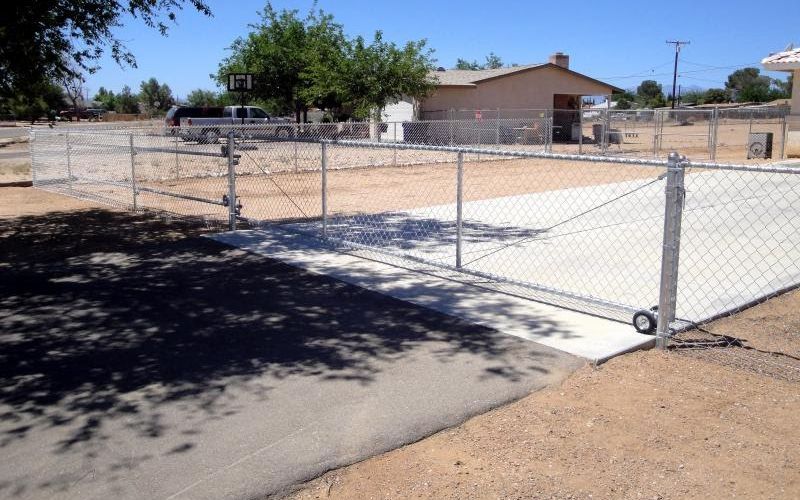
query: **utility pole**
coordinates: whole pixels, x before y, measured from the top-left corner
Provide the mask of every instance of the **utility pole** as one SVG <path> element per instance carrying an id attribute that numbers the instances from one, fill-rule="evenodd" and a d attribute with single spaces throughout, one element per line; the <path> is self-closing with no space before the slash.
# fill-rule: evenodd
<path id="1" fill-rule="evenodd" d="M 691 42 L 687 41 L 672 40 L 667 40 L 666 43 L 675 45 L 675 50 L 674 71 L 673 75 L 672 98 L 672 109 L 675 109 L 676 97 L 677 75 L 678 60 L 680 49 L 682 45 L 687 45 Z"/>

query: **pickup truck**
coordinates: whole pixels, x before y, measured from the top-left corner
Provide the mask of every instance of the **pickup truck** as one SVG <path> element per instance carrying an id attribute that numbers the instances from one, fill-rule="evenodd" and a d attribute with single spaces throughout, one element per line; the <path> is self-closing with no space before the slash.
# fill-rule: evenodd
<path id="1" fill-rule="evenodd" d="M 165 124 L 172 135 L 178 135 L 184 139 L 206 143 L 215 143 L 233 127 L 244 124 L 248 125 L 285 124 L 289 122 L 285 119 L 272 117 L 259 107 L 251 106 L 243 106 L 207 107 L 203 108 L 195 107 L 173 106 L 166 115 Z M 269 135 L 275 135 L 281 128 L 269 127 L 265 132 Z M 250 135 L 261 129 L 255 129 Z M 238 131 L 236 135 L 241 135 Z"/>

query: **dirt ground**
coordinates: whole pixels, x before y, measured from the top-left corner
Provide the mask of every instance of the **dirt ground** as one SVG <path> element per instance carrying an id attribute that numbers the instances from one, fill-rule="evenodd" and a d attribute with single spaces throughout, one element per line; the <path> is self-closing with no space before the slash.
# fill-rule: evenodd
<path id="1" fill-rule="evenodd" d="M 20 142 L 14 142 L 7 144 L 0 145 L 0 184 L 23 182 L 32 180 L 31 179 L 29 149 L 27 140 Z"/>
<path id="2" fill-rule="evenodd" d="M 799 498 L 800 494 L 800 430 L 797 426 L 800 398 L 800 292 L 793 292 L 707 326 L 709 331 L 741 337 L 747 346 L 783 354 L 767 354 L 738 348 L 639 352 L 619 357 L 599 367 L 585 366 L 558 386 L 541 391 L 411 445 L 325 475 L 296 491 L 291 498 L 718 498 L 723 497 L 768 498 Z M 0 187 L 0 218 L 91 208 L 91 203 L 28 188 Z M 171 226 L 171 239 L 194 233 L 190 226 Z"/>
<path id="3" fill-rule="evenodd" d="M 783 356 L 749 357 L 748 351 L 738 348 L 695 351 L 647 351 L 621 356 L 597 368 L 586 366 L 571 376 L 561 385 L 533 394 L 513 404 L 495 410 L 416 443 L 325 475 L 292 494 L 293 499 L 351 498 L 800 498 L 800 432 L 796 423 L 800 409 L 800 362 Z M 788 354 L 797 356 L 800 343 L 800 292 L 794 292 L 708 326 L 711 331 L 753 339 L 745 344 L 771 349 L 779 345 Z M 779 376 L 765 374 L 760 368 L 769 363 L 782 365 Z"/>

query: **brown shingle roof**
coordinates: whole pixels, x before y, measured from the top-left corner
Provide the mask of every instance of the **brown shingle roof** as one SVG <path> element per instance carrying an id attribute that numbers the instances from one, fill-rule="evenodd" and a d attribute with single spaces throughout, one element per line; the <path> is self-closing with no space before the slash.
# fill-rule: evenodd
<path id="1" fill-rule="evenodd" d="M 454 86 L 464 86 L 473 87 L 477 82 L 488 79 L 513 73 L 544 65 L 546 63 L 541 63 L 494 69 L 476 70 L 457 70 L 457 69 L 441 71 L 433 71 L 430 75 L 437 80 L 439 85 Z"/>

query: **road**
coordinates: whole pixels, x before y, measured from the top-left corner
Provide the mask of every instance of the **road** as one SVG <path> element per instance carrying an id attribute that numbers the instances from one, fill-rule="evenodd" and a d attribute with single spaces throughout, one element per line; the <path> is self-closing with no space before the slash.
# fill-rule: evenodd
<path id="1" fill-rule="evenodd" d="M 27 127 L 0 127 L 0 138 L 8 138 L 23 137 L 28 135 L 30 129 Z"/>

